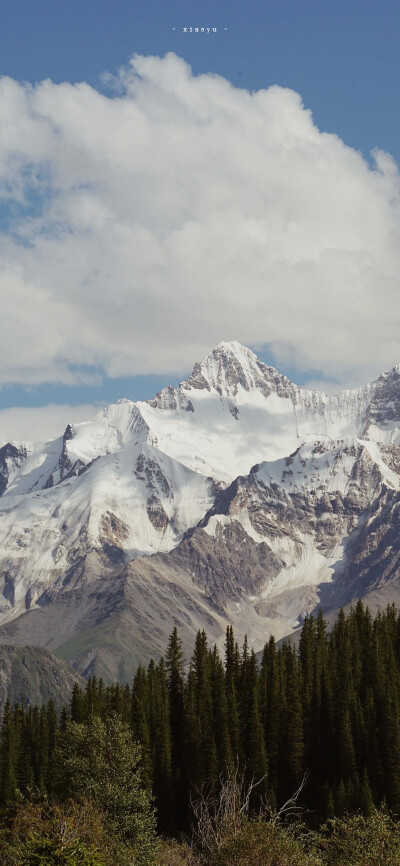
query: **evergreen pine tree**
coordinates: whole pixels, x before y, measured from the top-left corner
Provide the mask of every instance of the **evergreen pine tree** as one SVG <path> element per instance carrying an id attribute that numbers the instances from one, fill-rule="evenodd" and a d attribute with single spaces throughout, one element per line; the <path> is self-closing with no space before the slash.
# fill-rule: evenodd
<path id="1" fill-rule="evenodd" d="M 360 792 L 360 809 L 362 813 L 368 817 L 371 815 L 374 807 L 371 790 L 366 769 L 364 768 Z"/>
<path id="2" fill-rule="evenodd" d="M 1 730 L 0 747 L 0 803 L 4 806 L 15 799 L 17 787 L 15 768 L 15 736 L 13 720 L 13 716 L 9 700 L 7 699 L 4 707 Z"/>
<path id="3" fill-rule="evenodd" d="M 170 718 L 168 693 L 164 660 L 162 658 L 157 667 L 151 670 L 149 665 L 150 701 L 151 705 L 150 712 L 151 723 L 150 732 L 150 737 L 152 745 L 152 762 L 153 792 L 158 818 L 158 825 L 160 832 L 171 832 L 177 825 L 175 810 L 175 795 L 172 772 Z"/>
<path id="4" fill-rule="evenodd" d="M 269 797 L 273 794 L 275 798 L 278 790 L 278 763 L 280 728 L 280 689 L 275 641 L 273 635 L 264 649 L 261 670 L 261 680 L 263 684 L 263 701 L 262 716 L 269 769 Z"/>
<path id="5" fill-rule="evenodd" d="M 46 790 L 50 797 L 54 794 L 55 779 L 56 751 L 58 740 L 59 729 L 57 712 L 53 700 L 48 700 L 46 716 L 48 744 L 47 771 L 45 783 L 46 785 Z"/>
<path id="6" fill-rule="evenodd" d="M 79 723 L 84 721 L 85 717 L 84 701 L 84 697 L 78 683 L 75 683 L 73 689 L 71 700 L 70 712 L 72 720 Z"/>
<path id="7" fill-rule="evenodd" d="M 242 762 L 242 750 L 241 743 L 238 698 L 239 662 L 238 658 L 237 645 L 235 646 L 232 626 L 228 626 L 226 631 L 225 654 L 225 685 L 227 708 L 227 723 L 232 759 L 235 765 Z"/>
<path id="8" fill-rule="evenodd" d="M 287 644 L 283 649 L 282 658 L 284 662 L 284 695 L 281 718 L 281 729 L 279 765 L 281 774 L 280 785 L 281 798 L 285 800 L 297 790 L 303 777 L 305 769 L 304 764 L 303 709 L 301 697 L 301 670 L 298 664 L 295 648 Z"/>
<path id="9" fill-rule="evenodd" d="M 256 787 L 254 788 L 251 805 L 254 807 L 257 801 L 263 801 L 268 791 L 268 781 L 267 777 L 268 765 L 265 744 L 264 732 L 259 707 L 259 685 L 255 653 L 252 651 L 249 662 L 248 683 L 248 721 L 246 734 L 247 742 L 247 766 L 248 782 L 254 780 Z"/>
<path id="10" fill-rule="evenodd" d="M 218 757 L 218 767 L 219 773 L 227 777 L 232 774 L 234 767 L 234 761 L 231 746 L 229 724 L 229 715 L 227 698 L 226 693 L 226 680 L 224 668 L 216 646 L 214 648 L 211 659 L 211 682 L 213 706 L 213 724 L 214 736 Z"/>
<path id="11" fill-rule="evenodd" d="M 182 766 L 183 730 L 184 706 L 184 657 L 182 649 L 182 643 L 178 635 L 177 629 L 175 626 L 170 636 L 165 659 L 166 677 L 168 693 L 170 720 L 171 742 L 171 757 L 173 773 L 177 776 L 179 776 Z"/>
<path id="12" fill-rule="evenodd" d="M 139 666 L 133 682 L 131 697 L 131 729 L 133 734 L 134 740 L 140 744 L 141 750 L 142 776 L 145 785 L 148 790 L 151 790 L 152 784 L 152 765 L 150 731 L 149 718 L 150 711 L 149 704 L 149 697 L 148 678 L 147 673 L 144 667 Z M 115 707 L 116 701 L 114 692 L 111 703 L 110 716 L 115 712 Z"/>

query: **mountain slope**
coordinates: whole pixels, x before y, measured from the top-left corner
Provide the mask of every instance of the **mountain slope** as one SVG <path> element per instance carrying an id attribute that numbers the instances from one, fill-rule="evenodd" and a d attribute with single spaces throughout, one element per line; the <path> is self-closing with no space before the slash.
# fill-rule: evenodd
<path id="1" fill-rule="evenodd" d="M 52 699 L 58 709 L 70 701 L 75 681 L 82 685 L 81 677 L 48 650 L 40 647 L 24 646 L 0 646 L 0 716 L 7 698 L 13 704 L 23 700 L 27 703 L 41 705 Z"/>
<path id="2" fill-rule="evenodd" d="M 400 478 L 400 366 L 382 375 L 375 383 L 331 397 L 298 387 L 238 343 L 221 343 L 177 389 L 165 388 L 152 401 L 135 403 L 125 399 L 100 411 L 94 419 L 68 428 L 61 437 L 38 446 L 10 443 L 0 451 L 0 642 L 46 644 L 84 673 L 101 672 L 107 678 L 130 676 L 135 663 L 163 650 L 172 626 L 177 623 L 189 645 L 197 628 L 206 628 L 213 640 L 222 641 L 226 624 L 232 622 L 241 641 L 246 631 L 255 647 L 261 646 L 272 631 L 279 638 L 297 628 L 304 614 L 321 604 L 329 612 L 359 596 L 396 597 L 399 572 L 397 532 Z"/>

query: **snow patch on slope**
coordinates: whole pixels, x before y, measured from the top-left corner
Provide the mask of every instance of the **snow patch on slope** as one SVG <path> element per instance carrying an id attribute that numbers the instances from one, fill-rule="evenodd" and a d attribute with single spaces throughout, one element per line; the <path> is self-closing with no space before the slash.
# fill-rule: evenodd
<path id="1" fill-rule="evenodd" d="M 69 427 L 61 438 L 27 448 L 23 459 L 4 464 L 8 482 L 0 502 L 0 576 L 4 617 L 13 616 L 36 603 L 45 588 L 52 586 L 63 592 L 71 573 L 88 555 L 97 554 L 103 570 L 109 570 L 139 555 L 171 551 L 198 522 L 209 537 L 228 532 L 232 520 L 240 522 L 245 534 L 243 542 L 270 546 L 273 577 L 256 594 L 231 604 L 227 597 L 227 611 L 241 631 L 248 623 L 250 635 L 266 630 L 272 622 L 285 629 L 318 601 L 319 587 L 332 582 L 335 566 L 342 561 L 346 533 L 352 531 L 359 516 L 383 489 L 399 492 L 400 457 L 392 443 L 400 440 L 400 369 L 395 369 L 370 385 L 332 396 L 298 387 L 237 343 L 221 343 L 177 389 L 167 387 L 151 401 L 135 403 L 124 399 L 101 410 L 92 420 Z M 211 513 L 205 524 L 203 519 L 235 478 L 238 492 L 233 497 L 232 513 Z"/>

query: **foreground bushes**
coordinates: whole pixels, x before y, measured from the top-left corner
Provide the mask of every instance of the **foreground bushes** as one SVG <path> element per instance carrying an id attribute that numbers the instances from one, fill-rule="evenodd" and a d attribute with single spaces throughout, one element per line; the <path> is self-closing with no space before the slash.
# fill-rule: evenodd
<path id="1" fill-rule="evenodd" d="M 55 795 L 61 803 L 65 799 L 83 802 L 88 796 L 103 814 L 110 837 L 125 840 L 136 853 L 135 863 L 145 866 L 151 862 L 154 848 L 156 821 L 151 799 L 142 782 L 140 747 L 133 740 L 129 729 L 118 716 L 112 715 L 105 722 L 93 715 L 85 725 L 69 721 L 56 749 Z"/>
<path id="2" fill-rule="evenodd" d="M 156 820 L 151 796 L 144 786 L 142 780 L 140 747 L 133 740 L 130 728 L 115 713 L 104 721 L 94 715 L 84 725 L 66 719 L 62 733 L 58 735 L 52 755 L 52 792 L 50 797 L 38 788 L 28 789 L 25 796 L 17 789 L 12 800 L 2 810 L 0 825 L 0 864 L 6 866 L 86 866 L 152 866 L 157 855 Z"/>
<path id="3" fill-rule="evenodd" d="M 369 818 L 359 815 L 348 816 L 344 819 L 334 819 L 327 824 L 316 838 L 315 844 L 321 856 L 321 862 L 326 866 L 387 866 L 400 866 L 400 824 L 383 811 L 373 810 Z"/>
<path id="4" fill-rule="evenodd" d="M 369 819 L 361 815 L 350 816 L 328 822 L 320 832 L 309 832 L 302 824 L 286 827 L 261 818 L 244 819 L 233 835 L 227 837 L 215 848 L 206 852 L 187 846 L 166 842 L 161 847 L 157 861 L 160 866 L 299 866 L 400 866 L 400 825 L 382 811 L 374 810 Z"/>
<path id="5" fill-rule="evenodd" d="M 215 846 L 209 845 L 203 851 L 197 836 L 187 842 L 153 839 L 152 851 L 146 850 L 146 861 L 157 866 L 254 866 L 400 866 L 400 825 L 383 811 L 374 810 L 369 818 L 356 815 L 330 821 L 318 832 L 310 832 L 300 823 L 288 827 L 269 819 L 243 817 L 231 831 L 222 834 Z M 3 813 L 0 829 L 0 863 L 5 866 L 134 866 L 143 861 L 137 847 L 116 833 L 111 833 L 104 813 L 91 801 L 70 802 L 59 805 L 41 801 L 22 801 Z"/>
<path id="6" fill-rule="evenodd" d="M 100 866 L 123 866 L 134 859 L 126 860 L 127 850 L 123 843 L 117 843 L 107 834 L 105 817 L 93 803 L 89 801 L 61 805 L 40 801 L 22 801 L 9 809 L 3 816 L 0 832 L 0 863 L 9 866 L 27 866 L 31 864 L 39 864 L 43 866 Z"/>
<path id="7" fill-rule="evenodd" d="M 269 809 L 260 800 L 260 811 L 256 815 L 251 804 L 258 785 L 246 780 L 246 774 L 236 770 L 221 783 L 218 795 L 214 793 L 212 786 L 203 786 L 192 803 L 193 821 L 190 845 L 176 844 L 169 841 L 162 843 L 158 856 L 159 866 L 248 866 L 400 866 L 400 823 L 392 818 L 387 811 L 372 808 L 368 817 L 359 813 L 331 819 L 317 830 L 310 830 L 302 820 L 303 814 L 298 802 L 304 789 L 301 785 L 292 800 L 287 802 L 280 812 Z"/>
<path id="8" fill-rule="evenodd" d="M 204 866 L 287 866 L 400 866 L 400 827 L 387 815 L 379 811 L 374 811 L 369 819 L 359 815 L 341 819 L 336 819 L 328 823 L 319 834 L 306 832 L 303 827 L 285 828 L 260 820 L 248 820 L 238 834 L 230 839 L 226 839 L 219 849 L 205 859 L 199 858 L 199 862 Z"/>
<path id="9" fill-rule="evenodd" d="M 227 839 L 215 853 L 202 862 L 208 866 L 256 866 L 322 866 L 322 861 L 315 850 L 307 850 L 299 831 L 295 832 L 291 829 L 273 825 L 260 819 L 261 820 L 248 820 L 243 826 L 240 832 L 233 838 Z"/>

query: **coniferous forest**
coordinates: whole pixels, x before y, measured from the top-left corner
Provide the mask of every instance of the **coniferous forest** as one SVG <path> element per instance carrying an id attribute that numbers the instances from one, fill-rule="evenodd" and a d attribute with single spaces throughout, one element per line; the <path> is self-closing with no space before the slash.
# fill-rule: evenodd
<path id="1" fill-rule="evenodd" d="M 282 837 L 292 858 L 270 860 L 277 864 L 400 863 L 400 641 L 400 616 L 393 606 L 373 617 L 360 601 L 347 616 L 341 611 L 330 634 L 322 615 L 306 618 L 297 644 L 286 642 L 277 647 L 272 636 L 258 658 L 246 643 L 238 647 L 231 627 L 227 629 L 224 654 L 209 646 L 205 632 L 198 633 L 191 659 L 185 659 L 177 630 L 172 631 L 164 659 L 139 668 L 131 685 L 110 685 L 90 677 L 84 690 L 75 685 L 70 703 L 58 715 L 52 702 L 43 707 L 6 704 L 3 714 L 0 747 L 0 798 L 2 813 L 0 849 L 8 852 L 4 863 L 122 864 L 127 863 L 269 863 L 264 852 Z M 235 807 L 246 825 L 232 826 L 215 848 L 201 840 L 184 853 L 184 843 L 158 843 L 156 838 L 188 838 L 200 813 L 215 827 L 223 814 L 215 806 L 235 780 L 238 797 L 245 792 L 246 809 Z M 360 848 L 366 852 L 364 835 L 373 831 L 378 859 L 359 860 L 345 848 L 360 836 Z M 31 854 L 13 851 L 16 828 L 33 845 Z M 70 838 L 54 840 L 55 828 L 63 823 L 71 828 Z M 298 792 L 293 812 L 302 819 L 294 824 L 290 805 L 279 815 L 281 809 Z M 226 844 L 231 854 L 223 860 Z"/>

